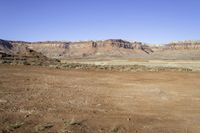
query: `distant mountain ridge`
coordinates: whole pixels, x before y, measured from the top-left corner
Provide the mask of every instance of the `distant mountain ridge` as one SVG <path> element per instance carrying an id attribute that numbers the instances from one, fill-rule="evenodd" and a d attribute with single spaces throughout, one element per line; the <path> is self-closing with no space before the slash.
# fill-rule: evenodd
<path id="1" fill-rule="evenodd" d="M 150 48 L 149 46 L 145 45 L 140 42 L 130 42 L 119 39 L 108 39 L 110 40 L 90 41 L 68 42 L 55 41 L 35 42 L 12 41 L 9 41 L 10 43 L 15 44 L 24 44 L 28 46 L 29 48 L 42 53 L 46 56 L 52 58 L 80 58 L 85 57 L 104 56 L 128 56 L 128 55 L 140 53 L 145 54 L 149 54 L 153 52 Z"/>
<path id="2" fill-rule="evenodd" d="M 200 48 L 200 41 L 198 40 L 190 40 L 186 41 L 177 41 L 170 43 L 165 46 L 165 49 L 176 50 L 187 50 L 191 49 L 196 50 L 194 49 L 199 50 Z"/>
<path id="3" fill-rule="evenodd" d="M 109 40 L 89 41 L 68 42 L 60 41 L 52 41 L 36 42 L 14 41 L 10 41 L 0 40 L 0 51 L 10 54 L 11 53 L 15 54 L 20 52 L 20 55 L 25 54 L 25 55 L 29 53 L 27 51 L 31 50 L 37 53 L 39 53 L 49 58 L 63 59 L 78 58 L 85 58 L 108 57 L 128 57 L 157 59 L 161 58 L 168 59 L 181 59 L 187 57 L 187 56 L 193 59 L 200 59 L 200 41 L 178 41 L 163 45 L 147 45 L 141 42 L 131 42 L 120 39 L 107 39 Z"/>

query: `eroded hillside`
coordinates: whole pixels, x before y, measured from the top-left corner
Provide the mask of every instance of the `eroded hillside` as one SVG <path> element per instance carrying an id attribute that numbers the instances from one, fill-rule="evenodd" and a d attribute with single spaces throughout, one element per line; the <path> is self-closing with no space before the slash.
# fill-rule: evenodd
<path id="1" fill-rule="evenodd" d="M 49 58 L 45 56 L 41 53 L 29 48 L 25 43 L 20 43 L 10 42 L 2 40 L 0 40 L 0 61 L 3 63 L 14 64 L 18 64 L 35 65 L 44 65 L 53 64 L 57 62 L 57 60 L 53 59 L 49 59 Z"/>
<path id="2" fill-rule="evenodd" d="M 10 42 L 20 44 L 22 43 L 27 45 L 30 48 L 34 50 L 42 53 L 46 56 L 52 58 L 78 58 L 89 57 L 108 56 L 130 56 L 133 54 L 149 54 L 153 52 L 147 45 L 144 45 L 140 42 L 130 42 L 118 39 L 119 40 L 109 39 L 111 40 L 97 41 L 90 41 L 70 42 L 60 42 L 56 41 L 48 42 L 35 42 L 31 43 L 27 42 L 19 42 L 21 41 L 15 42 Z"/>

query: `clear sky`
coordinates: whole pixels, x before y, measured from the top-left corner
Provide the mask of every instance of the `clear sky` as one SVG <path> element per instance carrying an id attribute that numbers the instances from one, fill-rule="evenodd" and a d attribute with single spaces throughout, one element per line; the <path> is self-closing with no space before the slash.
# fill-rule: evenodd
<path id="1" fill-rule="evenodd" d="M 67 41 L 81 40 L 119 39 L 117 38 L 128 40 L 135 40 L 150 43 L 164 43 L 176 40 L 187 40 L 191 39 L 200 40 L 200 0 L 0 0 L 0 38 L 3 39 L 17 40 L 32 41 L 57 40 L 69 40 Z"/>

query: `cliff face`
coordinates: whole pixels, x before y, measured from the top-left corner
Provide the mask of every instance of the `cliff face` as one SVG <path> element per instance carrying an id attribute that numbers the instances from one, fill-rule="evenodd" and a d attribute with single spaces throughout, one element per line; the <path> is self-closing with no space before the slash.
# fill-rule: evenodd
<path id="1" fill-rule="evenodd" d="M 22 64 L 26 63 L 27 64 L 40 64 L 42 65 L 46 63 L 54 62 L 55 61 L 48 58 L 41 53 L 39 52 L 34 51 L 36 50 L 30 49 L 26 44 L 28 43 L 22 42 L 12 42 L 8 41 L 0 40 L 0 59 L 1 63 L 2 61 L 7 63 Z"/>
<path id="2" fill-rule="evenodd" d="M 200 41 L 180 41 L 176 42 L 173 42 L 169 44 L 167 44 L 164 48 L 164 50 L 200 50 Z"/>
<path id="3" fill-rule="evenodd" d="M 127 56 L 133 54 L 149 54 L 153 52 L 147 45 L 143 45 L 142 43 L 138 42 L 134 42 L 132 43 L 127 41 L 121 40 L 107 40 L 103 41 L 90 41 L 70 42 L 44 42 L 36 43 L 38 42 L 32 43 L 27 43 L 28 47 L 32 49 L 42 53 L 48 57 L 55 58 L 77 58 L 86 57 L 105 56 Z"/>
<path id="4" fill-rule="evenodd" d="M 19 44 L 12 42 L 14 43 L 8 42 L 10 41 L 0 40 L 0 50 L 3 54 L 4 53 L 12 55 L 19 55 L 24 56 L 29 54 L 34 50 L 29 49 L 28 46 L 23 43 L 17 43 Z"/>
<path id="5" fill-rule="evenodd" d="M 148 57 L 151 59 L 163 59 L 180 60 L 199 60 L 200 58 L 200 41 L 176 41 L 178 42 L 173 42 L 168 44 L 157 46 L 151 46 L 151 50 L 152 48 L 154 52 Z"/>
<path id="6" fill-rule="evenodd" d="M 12 45 L 12 44 L 6 41 L 0 39 L 0 52 L 3 53 L 7 53 L 8 54 L 12 52 L 11 50 L 13 46 Z"/>
<path id="7" fill-rule="evenodd" d="M 30 43 L 26 45 L 29 47 L 29 48 L 41 53 L 48 57 L 53 58 L 59 58 L 63 56 L 63 53 L 64 55 L 69 47 L 69 43 L 67 42 L 33 42 L 35 43 Z"/>
<path id="8" fill-rule="evenodd" d="M 119 39 L 111 39 L 109 40 L 91 41 L 69 42 L 52 41 L 40 42 L 34 42 L 12 41 L 8 41 L 0 40 L 0 52 L 2 51 L 8 54 L 18 55 L 29 56 L 34 53 L 41 54 L 40 57 L 45 56 L 51 58 L 61 59 L 74 58 L 84 58 L 107 57 L 126 57 L 137 58 L 160 59 L 200 59 L 200 41 L 183 41 L 175 42 L 164 45 L 145 45 L 140 42 L 130 42 Z"/>

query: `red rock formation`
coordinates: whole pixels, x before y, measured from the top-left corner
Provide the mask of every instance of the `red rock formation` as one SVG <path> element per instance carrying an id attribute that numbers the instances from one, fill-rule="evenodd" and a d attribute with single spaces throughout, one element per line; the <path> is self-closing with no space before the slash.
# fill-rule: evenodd
<path id="1" fill-rule="evenodd" d="M 142 43 L 138 42 L 134 42 L 132 43 L 127 41 L 119 40 L 115 40 L 111 39 L 113 40 L 97 41 L 90 41 L 70 42 L 44 42 L 36 43 L 38 42 L 32 43 L 27 43 L 30 48 L 42 53 L 47 56 L 53 58 L 74 58 L 78 57 L 78 58 L 82 57 L 86 57 L 105 56 L 126 56 L 134 54 L 142 53 L 145 54 L 149 54 L 153 52 L 147 45 L 143 45 Z"/>

